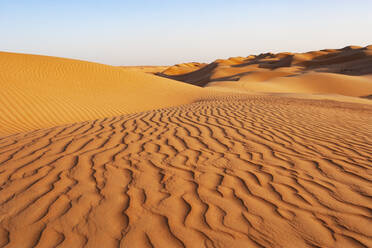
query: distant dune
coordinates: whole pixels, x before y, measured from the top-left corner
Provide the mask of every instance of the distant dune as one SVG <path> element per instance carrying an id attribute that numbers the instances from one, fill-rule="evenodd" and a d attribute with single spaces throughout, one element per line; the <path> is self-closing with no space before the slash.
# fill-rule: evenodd
<path id="1" fill-rule="evenodd" d="M 197 70 L 190 71 L 186 69 L 182 72 L 182 67 L 178 67 L 177 74 L 170 73 L 166 70 L 160 73 L 156 73 L 157 75 L 185 82 L 199 86 L 215 86 L 238 89 L 254 92 L 278 92 L 311 93 L 336 94 L 351 96 L 364 96 L 372 93 L 372 79 L 366 75 L 372 75 L 372 46 L 364 47 L 349 46 L 342 49 L 332 49 L 302 53 L 281 53 L 277 54 L 267 53 L 256 56 L 240 57 L 236 57 L 225 60 L 217 60 L 210 64 L 204 65 Z"/>
<path id="2" fill-rule="evenodd" d="M 196 99 L 200 94 L 200 88 L 136 71 L 123 69 L 116 67 L 82 61 L 52 57 L 0 52 L 0 135 L 54 126 L 63 124 L 114 116 L 122 114 L 188 103 Z"/>
<path id="3" fill-rule="evenodd" d="M 138 71 L 153 74 L 158 74 L 171 75 L 173 76 L 192 72 L 198 70 L 207 65 L 206 63 L 190 62 L 191 63 L 186 63 L 178 64 L 171 66 L 119 66 L 122 68 L 127 70 Z"/>
<path id="4" fill-rule="evenodd" d="M 200 69 L 207 65 L 208 64 L 202 63 L 192 62 L 190 63 L 186 63 L 174 65 L 167 68 L 161 72 L 162 74 L 169 75 L 173 76 L 192 72 Z"/>
<path id="5" fill-rule="evenodd" d="M 315 94 L 319 93 L 328 94 L 339 94 L 347 96 L 364 96 L 364 95 L 372 92 L 372 81 L 370 78 L 361 76 L 352 76 L 329 73 L 322 73 L 312 72 L 292 77 L 284 77 L 272 78 L 268 80 L 259 82 L 252 82 L 248 75 L 248 81 L 243 79 L 236 82 L 226 81 L 208 83 L 208 86 L 217 86 L 231 88 L 235 88 L 241 90 L 245 90 L 253 92 L 267 92 L 310 93 Z"/>
<path id="6" fill-rule="evenodd" d="M 148 73 L 153 74 L 161 72 L 169 68 L 169 66 L 119 66 L 122 68 L 126 70 L 127 71 L 134 71 Z"/>

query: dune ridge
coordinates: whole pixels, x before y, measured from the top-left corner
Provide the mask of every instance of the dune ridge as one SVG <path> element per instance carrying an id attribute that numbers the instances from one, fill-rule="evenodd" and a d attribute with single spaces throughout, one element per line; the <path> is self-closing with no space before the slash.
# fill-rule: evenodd
<path id="1" fill-rule="evenodd" d="M 176 80 L 199 86 L 215 86 L 245 90 L 252 92 L 283 92 L 337 94 L 349 96 L 364 96 L 372 93 L 372 81 L 370 75 L 372 75 L 372 46 L 363 47 L 351 46 L 340 49 L 328 49 L 303 53 L 277 53 L 279 54 L 268 53 L 257 55 L 253 55 L 246 57 L 233 57 L 225 60 L 219 59 L 211 63 L 191 72 L 187 70 L 182 72 L 182 67 L 178 67 L 178 74 L 167 73 L 167 70 L 155 74 L 159 76 Z"/>
<path id="2" fill-rule="evenodd" d="M 371 247 L 371 202 L 372 106 L 324 100 L 298 99 L 282 96 L 254 96 L 234 94 L 228 97 L 215 97 L 189 104 L 39 130 L 0 138 L 0 246 L 15 247 L 217 247 Z"/>
<path id="3" fill-rule="evenodd" d="M 123 70 L 127 70 L 143 72 L 151 74 L 153 74 L 161 72 L 169 68 L 169 66 L 120 66 L 118 67 L 125 69 Z"/>
<path id="4" fill-rule="evenodd" d="M 202 89 L 196 87 L 133 70 L 83 61 L 45 56 L 10 53 L 0 52 L 0 136 L 18 132 L 95 119 L 159 108 L 192 102 L 202 94 Z"/>
<path id="5" fill-rule="evenodd" d="M 160 73 L 173 76 L 192 72 L 200 69 L 207 65 L 206 63 L 190 62 L 191 63 L 187 63 L 177 64 L 173 66 L 168 67 L 164 70 L 160 72 Z"/>

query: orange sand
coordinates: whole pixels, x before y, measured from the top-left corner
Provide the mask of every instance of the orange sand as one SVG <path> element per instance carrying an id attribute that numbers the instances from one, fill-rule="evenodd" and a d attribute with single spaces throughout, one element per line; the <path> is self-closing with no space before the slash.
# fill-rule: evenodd
<path id="1" fill-rule="evenodd" d="M 122 114 L 194 102 L 202 92 L 200 88 L 136 71 L 127 70 L 116 67 L 82 61 L 43 56 L 8 53 L 0 52 L 0 136 L 11 133 L 94 119 L 114 116 Z"/>
<path id="2" fill-rule="evenodd" d="M 301 65 L 273 69 L 260 67 L 259 64 L 239 66 L 256 57 L 221 60 L 182 75 L 178 69 L 172 69 L 175 75 L 197 85 L 208 84 L 208 90 L 148 74 L 159 72 L 160 68 L 121 68 L 74 60 L 0 52 L 0 247 L 57 247 L 61 248 L 80 247 L 98 248 L 105 247 L 196 247 L 372 247 L 371 210 L 372 186 L 372 101 L 352 96 L 371 95 L 370 84 L 372 79 L 359 59 L 366 59 L 358 53 L 368 53 L 361 48 L 350 47 L 343 50 L 331 50 L 294 55 Z M 352 54 L 347 72 L 353 71 L 355 75 L 340 74 L 335 64 L 340 58 L 332 53 L 343 55 L 356 52 L 358 56 Z M 284 53 L 263 59 L 271 66 L 289 55 Z M 314 64 L 328 64 L 332 61 L 331 72 L 323 72 L 324 68 L 313 68 Z"/>
<path id="3" fill-rule="evenodd" d="M 251 92 L 279 92 L 306 93 L 339 94 L 349 96 L 364 96 L 372 93 L 372 50 L 370 46 L 364 48 L 360 47 L 351 46 L 340 49 L 331 49 L 298 54 L 290 53 L 285 53 L 273 54 L 269 53 L 256 56 L 240 57 L 231 58 L 226 60 L 217 60 L 210 64 L 202 67 L 201 69 L 190 72 L 186 69 L 183 73 L 179 71 L 177 75 L 169 74 L 166 70 L 162 73 L 157 73 L 157 75 L 181 81 L 200 86 L 216 86 L 243 90 Z"/>
<path id="4" fill-rule="evenodd" d="M 215 98 L 186 105 L 40 130 L 0 139 L 0 207 L 0 246 L 15 247 L 251 247 L 372 247 L 371 216 L 372 177 L 370 171 L 372 148 L 372 106 L 323 100 L 307 100 L 284 97 L 235 95 L 227 98 Z"/>

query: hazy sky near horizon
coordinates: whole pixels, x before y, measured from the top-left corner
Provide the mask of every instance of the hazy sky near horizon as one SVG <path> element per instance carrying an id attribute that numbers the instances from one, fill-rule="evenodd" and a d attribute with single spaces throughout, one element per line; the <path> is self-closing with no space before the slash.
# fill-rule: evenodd
<path id="1" fill-rule="evenodd" d="M 186 0 L 121 0 L 0 0 L 0 51 L 18 52 L 74 58 L 114 65 L 164 65 L 195 61 L 202 62 L 210 62 L 218 58 L 226 58 L 234 56 L 245 56 L 267 52 L 278 52 L 285 51 L 298 52 L 328 48 L 340 48 L 350 44 L 364 46 L 372 44 L 372 0 L 265 0 Z"/>

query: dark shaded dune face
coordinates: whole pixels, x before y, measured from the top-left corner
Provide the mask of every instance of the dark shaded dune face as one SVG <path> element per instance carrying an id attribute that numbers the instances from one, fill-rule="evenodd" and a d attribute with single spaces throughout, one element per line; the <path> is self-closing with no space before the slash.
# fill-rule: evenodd
<path id="1" fill-rule="evenodd" d="M 363 97 L 361 98 L 372 99 L 372 95 L 367 95 L 365 96 L 361 96 Z"/>
<path id="2" fill-rule="evenodd" d="M 212 63 L 205 66 L 204 66 L 200 69 L 185 74 L 175 75 L 169 75 L 162 73 L 156 73 L 155 75 L 171 79 L 188 83 L 196 86 L 200 86 L 202 87 L 204 86 L 211 81 L 211 77 L 214 71 L 214 69 L 219 65 L 216 63 Z"/>
<path id="3" fill-rule="evenodd" d="M 328 101 L 303 100 L 281 97 L 236 95 L 231 97 L 215 98 L 181 106 L 62 126 L 0 138 L 0 246 L 15 247 L 372 247 L 371 218 L 372 177 L 370 172 L 372 148 L 372 106 Z"/>
<path id="4" fill-rule="evenodd" d="M 192 72 L 200 69 L 207 65 L 208 64 L 203 63 L 193 62 L 189 63 L 178 64 L 173 66 L 171 66 L 160 72 L 162 74 L 172 76 L 180 75 L 190 73 Z"/>
<path id="5" fill-rule="evenodd" d="M 159 73 L 157 75 L 188 83 L 199 86 L 205 86 L 209 83 L 219 81 L 238 81 L 243 77 L 248 80 L 250 78 L 245 76 L 257 72 L 261 73 L 282 70 L 291 70 L 294 72 L 292 76 L 300 76 L 306 73 L 313 72 L 339 74 L 353 76 L 362 76 L 372 74 L 372 57 L 371 46 L 365 47 L 350 46 L 340 49 L 326 49 L 319 51 L 315 51 L 304 53 L 280 53 L 276 54 L 270 53 L 265 53 L 255 56 L 241 57 L 237 57 L 224 60 L 219 59 L 210 64 L 191 72 L 186 71 L 182 74 L 182 70 L 176 75 L 167 74 L 167 72 Z M 335 93 L 331 91 L 327 93 Z"/>
<path id="6" fill-rule="evenodd" d="M 314 59 L 298 64 L 300 65 L 304 65 L 307 69 L 311 69 L 319 71 L 337 73 L 348 75 L 364 75 L 372 73 L 372 54 L 367 48 L 353 47 L 347 47 L 338 51 L 315 57 Z"/>

